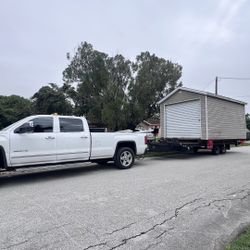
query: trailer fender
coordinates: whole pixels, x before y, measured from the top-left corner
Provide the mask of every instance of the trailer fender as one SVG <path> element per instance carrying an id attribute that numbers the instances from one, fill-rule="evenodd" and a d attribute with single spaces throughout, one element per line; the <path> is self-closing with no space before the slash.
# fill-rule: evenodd
<path id="1" fill-rule="evenodd" d="M 211 149 L 211 151 L 214 147 L 214 143 L 213 140 L 208 140 L 207 143 L 207 149 Z"/>

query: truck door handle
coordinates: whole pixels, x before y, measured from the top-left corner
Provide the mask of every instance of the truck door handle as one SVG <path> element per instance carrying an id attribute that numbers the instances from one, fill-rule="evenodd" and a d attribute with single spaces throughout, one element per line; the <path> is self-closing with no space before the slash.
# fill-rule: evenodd
<path id="1" fill-rule="evenodd" d="M 86 139 L 89 137 L 87 136 L 82 136 L 79 138 Z"/>
<path id="2" fill-rule="evenodd" d="M 52 136 L 48 136 L 44 138 L 48 140 L 51 139 L 49 140 L 54 139 L 56 138 Z"/>

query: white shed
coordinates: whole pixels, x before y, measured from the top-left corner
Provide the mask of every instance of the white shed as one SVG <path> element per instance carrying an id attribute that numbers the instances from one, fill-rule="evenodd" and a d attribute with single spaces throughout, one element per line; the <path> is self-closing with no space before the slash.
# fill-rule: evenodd
<path id="1" fill-rule="evenodd" d="M 165 138 L 199 139 L 204 140 L 246 139 L 245 107 L 246 103 L 230 98 L 210 93 L 182 87 L 176 89 L 160 101 L 159 100 L 160 108 L 160 119 L 161 135 Z"/>

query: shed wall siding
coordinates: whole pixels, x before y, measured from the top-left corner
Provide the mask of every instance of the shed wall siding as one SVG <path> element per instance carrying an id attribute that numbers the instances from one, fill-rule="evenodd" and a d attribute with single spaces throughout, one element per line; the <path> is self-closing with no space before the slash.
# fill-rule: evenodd
<path id="1" fill-rule="evenodd" d="M 208 135 L 209 139 L 244 139 L 246 136 L 245 129 L 246 131 L 245 116 L 245 109 L 244 105 L 239 104 L 219 99 L 208 97 L 207 103 L 208 107 Z"/>
<path id="2" fill-rule="evenodd" d="M 165 105 L 169 105 L 182 102 L 189 101 L 196 99 L 200 99 L 201 101 L 201 139 L 206 139 L 206 124 L 205 105 L 205 96 L 197 94 L 198 93 L 193 93 L 181 90 L 179 91 L 178 91 L 167 99 L 167 100 L 160 105 L 160 115 L 161 131 L 161 135 L 162 137 L 166 137 L 166 118 L 164 114 L 165 110 Z"/>

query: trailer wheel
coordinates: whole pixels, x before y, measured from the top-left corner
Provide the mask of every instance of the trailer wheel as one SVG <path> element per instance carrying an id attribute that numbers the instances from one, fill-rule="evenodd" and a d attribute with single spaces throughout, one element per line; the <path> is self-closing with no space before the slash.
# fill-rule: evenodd
<path id="1" fill-rule="evenodd" d="M 120 169 L 127 169 L 132 167 L 134 163 L 135 157 L 134 151 L 131 148 L 127 147 L 121 147 L 123 148 L 119 148 L 115 156 L 115 165 Z"/>
<path id="2" fill-rule="evenodd" d="M 198 147 L 193 147 L 192 150 L 193 153 L 196 154 L 197 154 L 197 153 L 199 149 Z"/>
<path id="3" fill-rule="evenodd" d="M 220 147 L 220 152 L 221 154 L 225 154 L 226 153 L 226 149 L 225 145 L 224 145 Z"/>
<path id="4" fill-rule="evenodd" d="M 219 155 L 220 153 L 220 147 L 216 146 L 214 148 L 213 146 L 212 153 L 214 155 Z"/>

